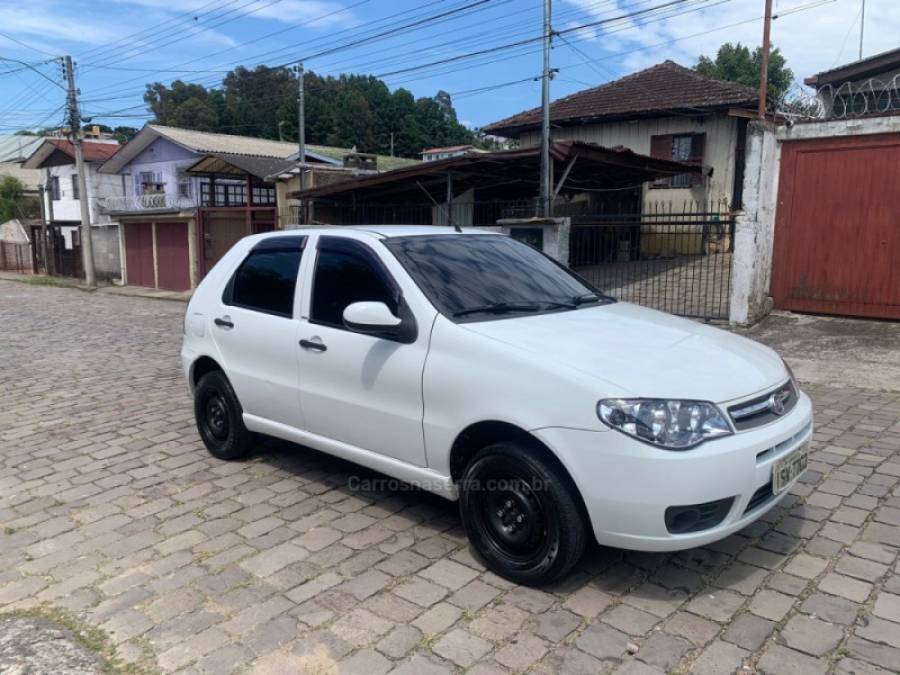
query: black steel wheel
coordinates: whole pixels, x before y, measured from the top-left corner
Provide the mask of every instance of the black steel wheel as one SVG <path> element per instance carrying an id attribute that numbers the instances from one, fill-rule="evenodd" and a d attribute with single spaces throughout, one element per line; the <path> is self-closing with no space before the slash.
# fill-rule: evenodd
<path id="1" fill-rule="evenodd" d="M 483 448 L 471 459 L 460 480 L 460 507 L 462 520 L 470 541 L 492 571 L 512 581 L 533 586 L 548 584 L 566 575 L 582 555 L 585 543 L 585 528 L 573 482 L 561 468 L 541 455 L 516 443 L 502 442 Z"/>
<path id="2" fill-rule="evenodd" d="M 221 371 L 212 371 L 203 376 L 195 388 L 194 395 L 194 410 L 198 431 L 208 451 L 217 458 L 228 460 L 244 457 L 252 448 L 254 435 L 243 425 L 241 406 L 228 380 Z"/>

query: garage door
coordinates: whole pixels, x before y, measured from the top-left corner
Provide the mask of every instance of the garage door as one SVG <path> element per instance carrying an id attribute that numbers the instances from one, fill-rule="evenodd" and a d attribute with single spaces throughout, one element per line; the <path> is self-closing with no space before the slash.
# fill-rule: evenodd
<path id="1" fill-rule="evenodd" d="M 771 290 L 777 308 L 845 315 L 900 319 L 900 190 L 898 186 L 900 159 L 900 134 L 878 135 L 785 142 L 782 149 Z"/>
<path id="2" fill-rule="evenodd" d="M 154 287 L 152 236 L 152 227 L 150 223 L 130 223 L 125 225 L 125 240 L 127 275 L 127 283 L 131 285 Z"/>
<path id="3" fill-rule="evenodd" d="M 184 291 L 190 288 L 189 256 L 188 251 L 187 226 L 185 222 L 164 223 L 159 221 L 156 225 L 158 272 L 159 287 L 168 290 Z"/>

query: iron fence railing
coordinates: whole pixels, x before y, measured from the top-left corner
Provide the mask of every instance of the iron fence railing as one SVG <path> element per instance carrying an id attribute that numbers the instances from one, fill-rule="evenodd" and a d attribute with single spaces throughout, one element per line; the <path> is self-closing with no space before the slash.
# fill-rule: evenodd
<path id="1" fill-rule="evenodd" d="M 597 288 L 619 299 L 684 316 L 705 319 L 727 319 L 729 310 L 735 221 L 729 212 L 695 212 L 684 214 L 606 215 L 575 219 L 570 232 L 569 251 L 569 266 Z"/>

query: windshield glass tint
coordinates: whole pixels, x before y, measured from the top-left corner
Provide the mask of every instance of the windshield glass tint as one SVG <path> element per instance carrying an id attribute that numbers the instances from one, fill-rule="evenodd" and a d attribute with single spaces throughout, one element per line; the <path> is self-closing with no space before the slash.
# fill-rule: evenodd
<path id="1" fill-rule="evenodd" d="M 495 235 L 448 235 L 389 238 L 385 243 L 440 312 L 449 317 L 482 320 L 492 315 L 518 314 L 573 307 L 586 300 L 610 300 L 535 249 L 508 237 Z"/>

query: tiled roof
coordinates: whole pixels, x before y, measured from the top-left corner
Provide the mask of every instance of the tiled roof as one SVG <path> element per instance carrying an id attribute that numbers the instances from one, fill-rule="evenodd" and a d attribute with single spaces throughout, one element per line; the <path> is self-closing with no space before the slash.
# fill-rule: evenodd
<path id="1" fill-rule="evenodd" d="M 733 107 L 752 107 L 758 99 L 754 88 L 741 84 L 707 77 L 669 60 L 611 82 L 551 102 L 550 115 L 552 124 L 574 124 L 595 121 L 660 116 L 673 113 L 705 112 Z M 483 127 L 484 132 L 500 135 L 516 135 L 527 129 L 538 127 L 541 123 L 541 109 L 534 108 Z"/>
<path id="2" fill-rule="evenodd" d="M 87 140 L 82 142 L 83 156 L 85 161 L 105 161 L 115 154 L 122 147 L 117 143 L 91 141 Z M 47 139 L 49 143 L 69 156 L 74 158 L 74 149 L 73 145 L 70 141 L 62 139 Z"/>

